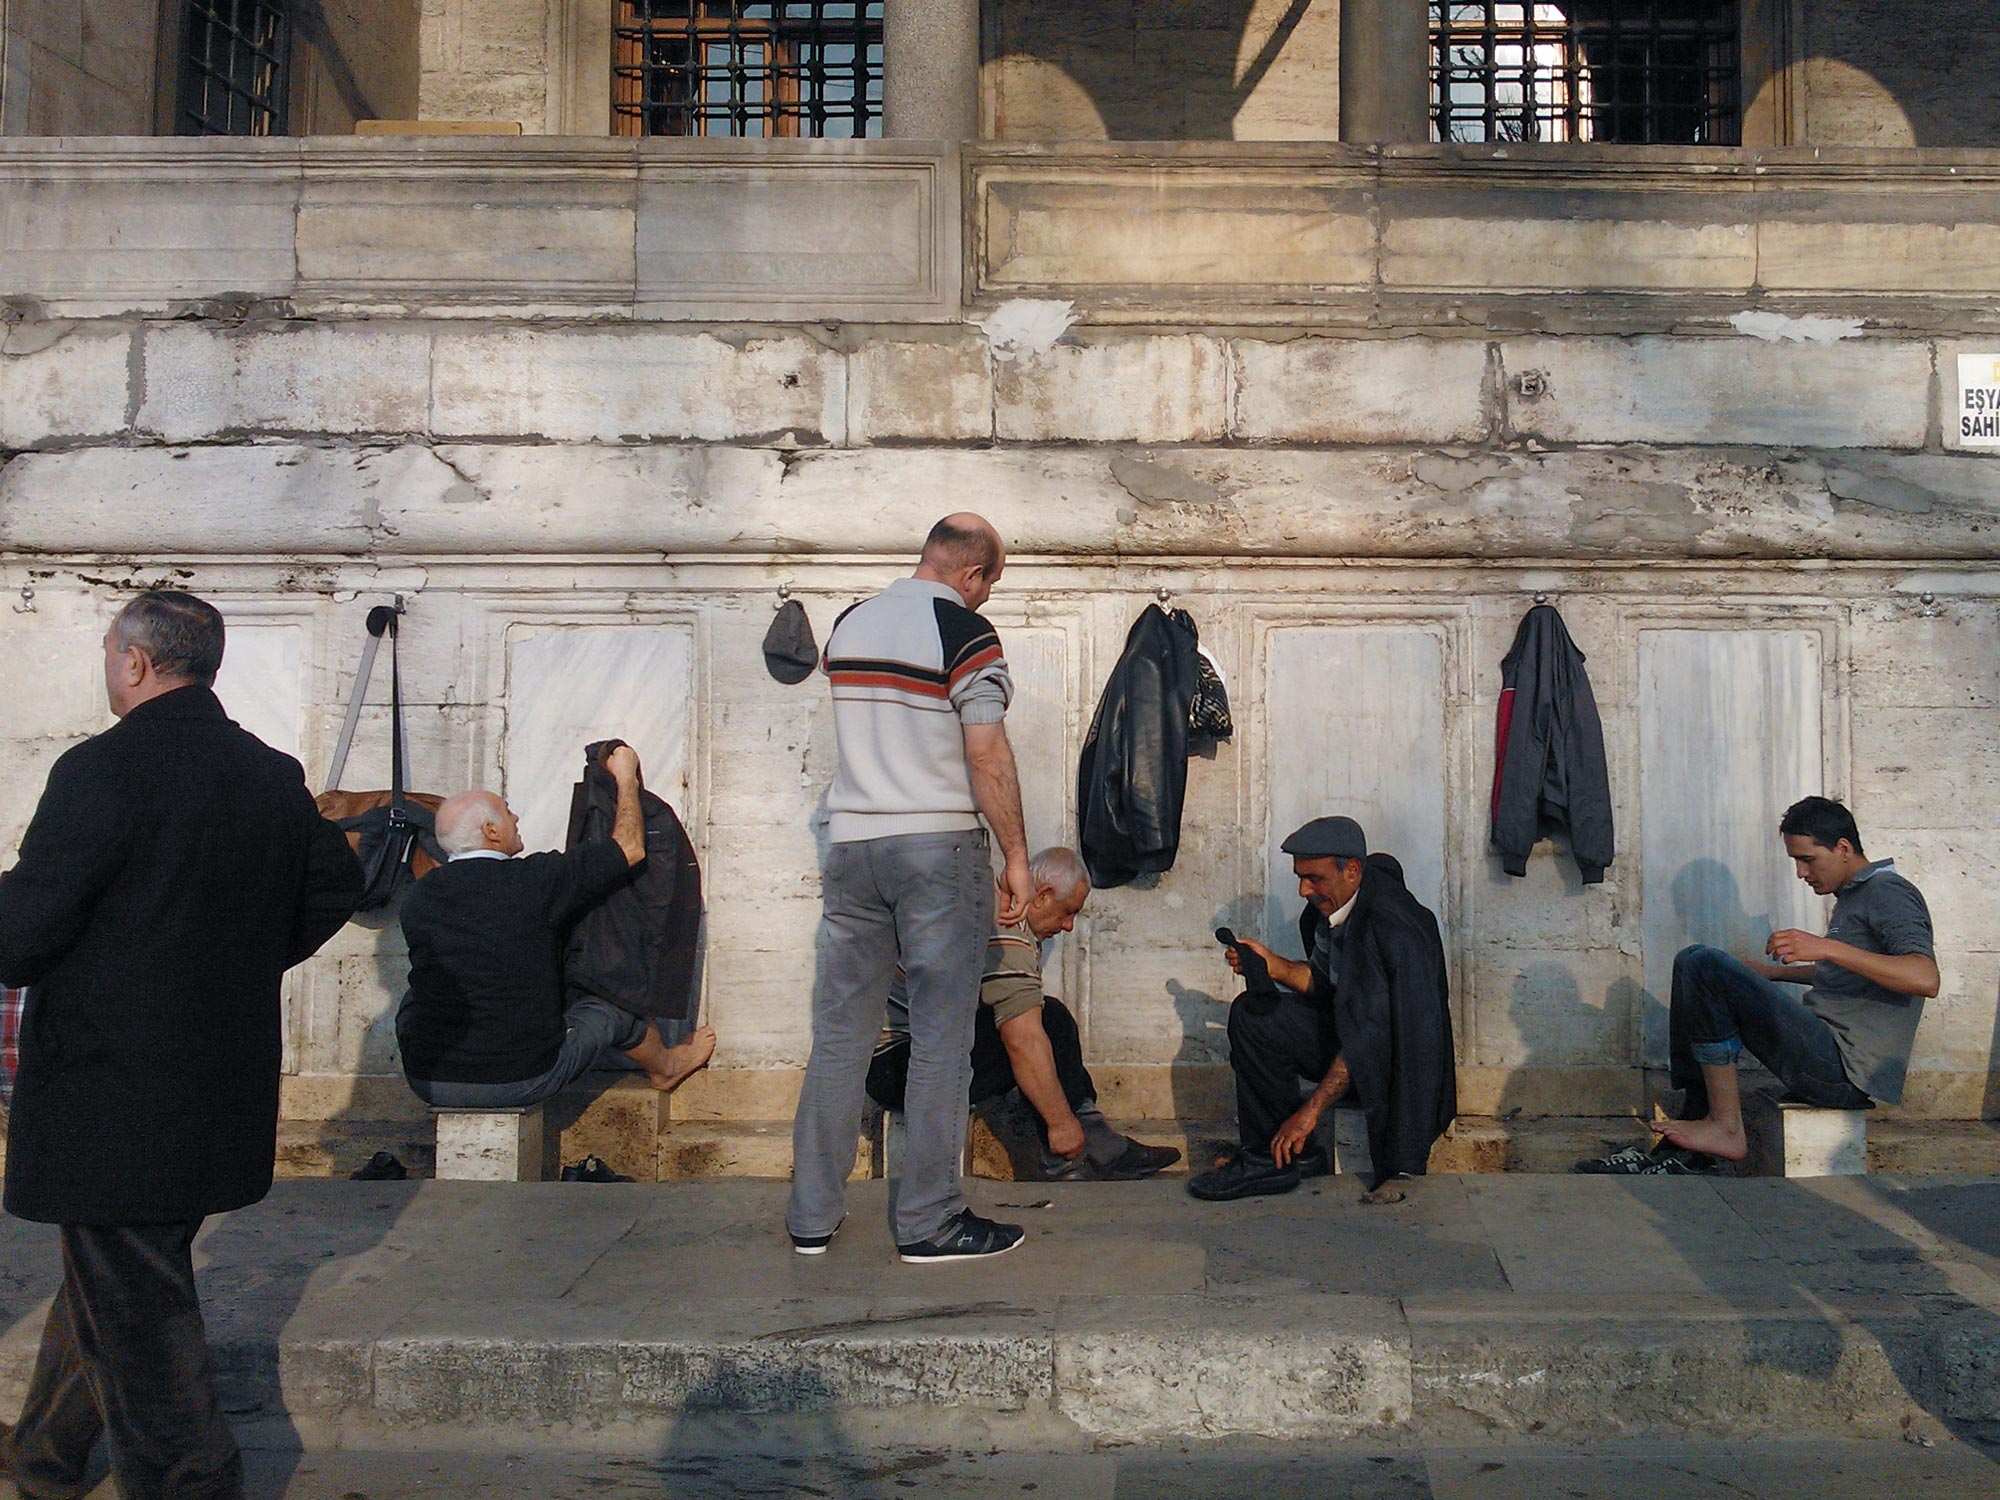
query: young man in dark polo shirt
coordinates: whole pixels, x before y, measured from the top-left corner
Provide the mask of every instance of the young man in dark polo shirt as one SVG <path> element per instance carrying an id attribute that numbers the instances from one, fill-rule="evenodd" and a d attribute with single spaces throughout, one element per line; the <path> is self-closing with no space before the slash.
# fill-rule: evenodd
<path id="1" fill-rule="evenodd" d="M 1703 1171 L 1716 1159 L 1741 1160 L 1748 1154 L 1740 1106 L 1737 1058 L 1746 1048 L 1776 1075 L 1789 1097 L 1825 1108 L 1858 1109 L 1899 1102 L 1924 1000 L 1940 993 L 1931 919 L 1921 893 L 1886 860 L 1867 860 L 1853 815 L 1838 801 L 1814 795 L 1787 809 L 1779 829 L 1800 880 L 1836 901 L 1825 937 L 1791 928 L 1772 933 L 1765 951 L 1776 963 L 1742 959 L 1712 947 L 1690 946 L 1675 957 L 1670 1005 L 1671 1082 L 1686 1092 L 1680 1120 L 1652 1122 L 1661 1142 L 1649 1153 L 1636 1147 L 1577 1166 L 1578 1171 L 1638 1175 L 1672 1175 Z M 1802 996 L 1787 986 L 1807 986 Z"/>
<path id="2" fill-rule="evenodd" d="M 439 808 L 435 830 L 450 860 L 411 889 L 401 918 L 411 957 L 410 983 L 395 1022 L 407 1081 L 425 1103 L 445 1108 L 511 1108 L 539 1104 L 616 1049 L 640 1065 L 655 1088 L 668 1093 L 709 1061 L 716 1040 L 707 1026 L 676 1047 L 666 1047 L 652 1023 L 593 996 L 564 1009 L 561 960 L 565 930 L 579 915 L 620 885 L 645 857 L 637 756 L 623 745 L 606 760 L 619 791 L 612 842 L 525 856 L 515 815 L 496 794 L 475 790 L 456 795 Z"/>

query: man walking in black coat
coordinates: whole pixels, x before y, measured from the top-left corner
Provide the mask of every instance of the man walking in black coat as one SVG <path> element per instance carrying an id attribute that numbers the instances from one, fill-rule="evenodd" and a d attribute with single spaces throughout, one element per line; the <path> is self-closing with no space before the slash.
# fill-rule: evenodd
<path id="1" fill-rule="evenodd" d="M 1189 1182 L 1190 1194 L 1210 1201 L 1289 1192 L 1305 1177 L 1325 1174 L 1333 1165 L 1313 1137 L 1327 1109 L 1350 1095 L 1366 1116 L 1373 1170 L 1363 1202 L 1397 1202 L 1405 1196 L 1395 1179 L 1424 1174 L 1432 1145 L 1456 1115 L 1455 1070 L 1446 961 L 1435 916 L 1407 891 L 1399 864 L 1386 854 L 1368 855 L 1363 830 L 1349 817 L 1322 817 L 1304 825 L 1284 841 L 1308 905 L 1300 920 L 1307 961 L 1288 961 L 1259 943 L 1241 939 L 1227 950 L 1231 968 L 1255 980 L 1232 1006 L 1228 1031 L 1237 1090 L 1241 1150 Z M 1319 1081 L 1301 1102 L 1300 1079 Z"/>
<path id="2" fill-rule="evenodd" d="M 65 753 L 54 767 L 13 869 L 0 879 L 0 983 L 30 986 L 6 1161 L 5 1211 L 60 1226 L 64 1269 L 18 1428 L 0 1431 L 0 1467 L 30 1500 L 79 1495 L 95 1439 L 106 1438 L 112 1471 L 126 1500 L 242 1495 L 242 1463 L 217 1399 L 189 1250 L 204 1217 L 258 1202 L 272 1184 L 281 1050 L 280 979 L 342 926 L 362 891 L 361 873 L 341 833 L 318 815 L 299 764 L 230 722 L 210 687 L 223 660 L 223 618 L 209 603 L 164 590 L 132 600 L 104 636 L 105 689 L 118 725 Z"/>

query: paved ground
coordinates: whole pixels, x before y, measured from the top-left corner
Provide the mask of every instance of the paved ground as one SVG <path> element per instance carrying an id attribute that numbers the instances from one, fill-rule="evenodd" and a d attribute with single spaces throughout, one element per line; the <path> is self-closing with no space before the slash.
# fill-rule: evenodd
<path id="1" fill-rule="evenodd" d="M 260 1207 L 214 1222 L 201 1242 L 205 1287 L 231 1408 L 281 1448 L 453 1446 L 519 1432 L 634 1460 L 717 1451 L 716 1422 L 803 1420 L 814 1462 L 846 1450 L 1073 1455 L 1086 1475 L 1107 1443 L 1151 1445 L 1116 1459 L 1140 1484 L 1149 1456 L 1190 1440 L 1259 1438 L 1348 1443 L 1422 1460 L 1435 1494 L 1485 1494 L 1436 1467 L 1467 1446 L 1518 1438 L 1543 1442 L 1918 1438 L 1865 1453 L 1931 1462 L 2000 1424 L 2000 1179 L 1631 1180 L 1514 1176 L 1428 1178 L 1402 1207 L 1363 1208 L 1353 1179 L 1326 1180 L 1284 1199 L 1198 1206 L 1175 1184 L 974 1187 L 979 1205 L 1030 1225 L 1025 1246 L 990 1265 L 906 1268 L 892 1259 L 881 1183 L 858 1185 L 850 1223 L 826 1258 L 794 1257 L 781 1233 L 782 1184 L 736 1180 L 650 1186 L 285 1183 Z M 51 1231 L 0 1220 L 0 1415 L 16 1405 L 56 1266 Z"/>
<path id="2" fill-rule="evenodd" d="M 248 1454 L 250 1500 L 713 1500 L 1020 1500 L 1031 1494 L 1051 1500 L 1778 1500 L 1990 1500 L 2000 1482 L 2000 1445 L 1795 1441 L 1754 1443 L 1432 1446 L 1420 1449 L 1214 1444 L 1194 1449 L 1139 1448 L 1089 1453 L 874 1451 L 770 1445 L 768 1451 L 672 1452 L 646 1456 L 549 1456 L 522 1442 L 515 1452 Z M 90 1500 L 117 1500 L 107 1481 Z"/>

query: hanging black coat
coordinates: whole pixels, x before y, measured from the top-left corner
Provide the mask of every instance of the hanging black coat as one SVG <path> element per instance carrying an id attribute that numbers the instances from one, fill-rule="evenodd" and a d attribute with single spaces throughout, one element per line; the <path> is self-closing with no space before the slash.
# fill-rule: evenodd
<path id="1" fill-rule="evenodd" d="M 1177 855 L 1186 776 L 1190 706 L 1196 686 L 1197 633 L 1191 619 L 1182 611 L 1167 612 L 1150 604 L 1131 628 L 1122 654 L 1105 685 L 1081 755 L 1078 774 L 1079 848 L 1095 887 L 1127 885 L 1136 875 L 1169 869 Z"/>
<path id="2" fill-rule="evenodd" d="M 1584 884 L 1600 883 L 1614 855 L 1612 810 L 1602 728 L 1583 658 L 1554 606 L 1537 605 L 1526 613 L 1502 666 L 1503 680 L 1496 725 L 1496 766 L 1492 797 L 1492 840 L 1509 875 L 1525 876 L 1528 856 L 1537 841 L 1555 829 L 1565 828 Z"/>
<path id="3" fill-rule="evenodd" d="M 564 961 L 565 1004 L 592 996 L 653 1020 L 670 1046 L 684 1039 L 695 1023 L 698 1004 L 696 980 L 702 905 L 700 868 L 684 827 L 671 805 L 642 787 L 640 799 L 647 857 L 622 883 L 578 920 L 568 935 Z M 602 761 L 621 741 L 607 740 L 587 746 L 584 777 L 574 788 L 566 847 L 611 840 L 617 801 L 616 783 Z"/>
<path id="4" fill-rule="evenodd" d="M 1394 1174 L 1424 1175 L 1433 1143 L 1450 1125 L 1456 1114 L 1455 1059 L 1446 961 L 1436 917 L 1406 889 L 1399 863 L 1387 854 L 1370 854 L 1338 955 L 1338 974 L 1331 977 L 1314 968 L 1312 999 L 1331 1008 L 1355 1096 L 1366 1116 L 1373 1173 L 1370 1190 Z M 1301 915 L 1300 930 L 1306 953 L 1311 956 L 1327 918 L 1309 904 Z"/>

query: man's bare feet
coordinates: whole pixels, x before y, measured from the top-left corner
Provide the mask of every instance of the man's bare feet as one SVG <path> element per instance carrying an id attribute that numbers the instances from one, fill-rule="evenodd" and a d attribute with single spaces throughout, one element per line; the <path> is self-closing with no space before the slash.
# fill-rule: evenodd
<path id="1" fill-rule="evenodd" d="M 1689 1121 L 1648 1121 L 1648 1128 L 1674 1144 L 1688 1150 L 1731 1161 L 1741 1161 L 1747 1157 L 1747 1142 L 1740 1120 L 1733 1128 L 1711 1118 Z"/>
<path id="2" fill-rule="evenodd" d="M 716 1047 L 716 1035 L 711 1027 L 701 1026 L 684 1042 L 670 1047 L 662 1046 L 657 1058 L 649 1059 L 646 1069 L 651 1086 L 662 1092 L 671 1092 L 710 1062 Z"/>

